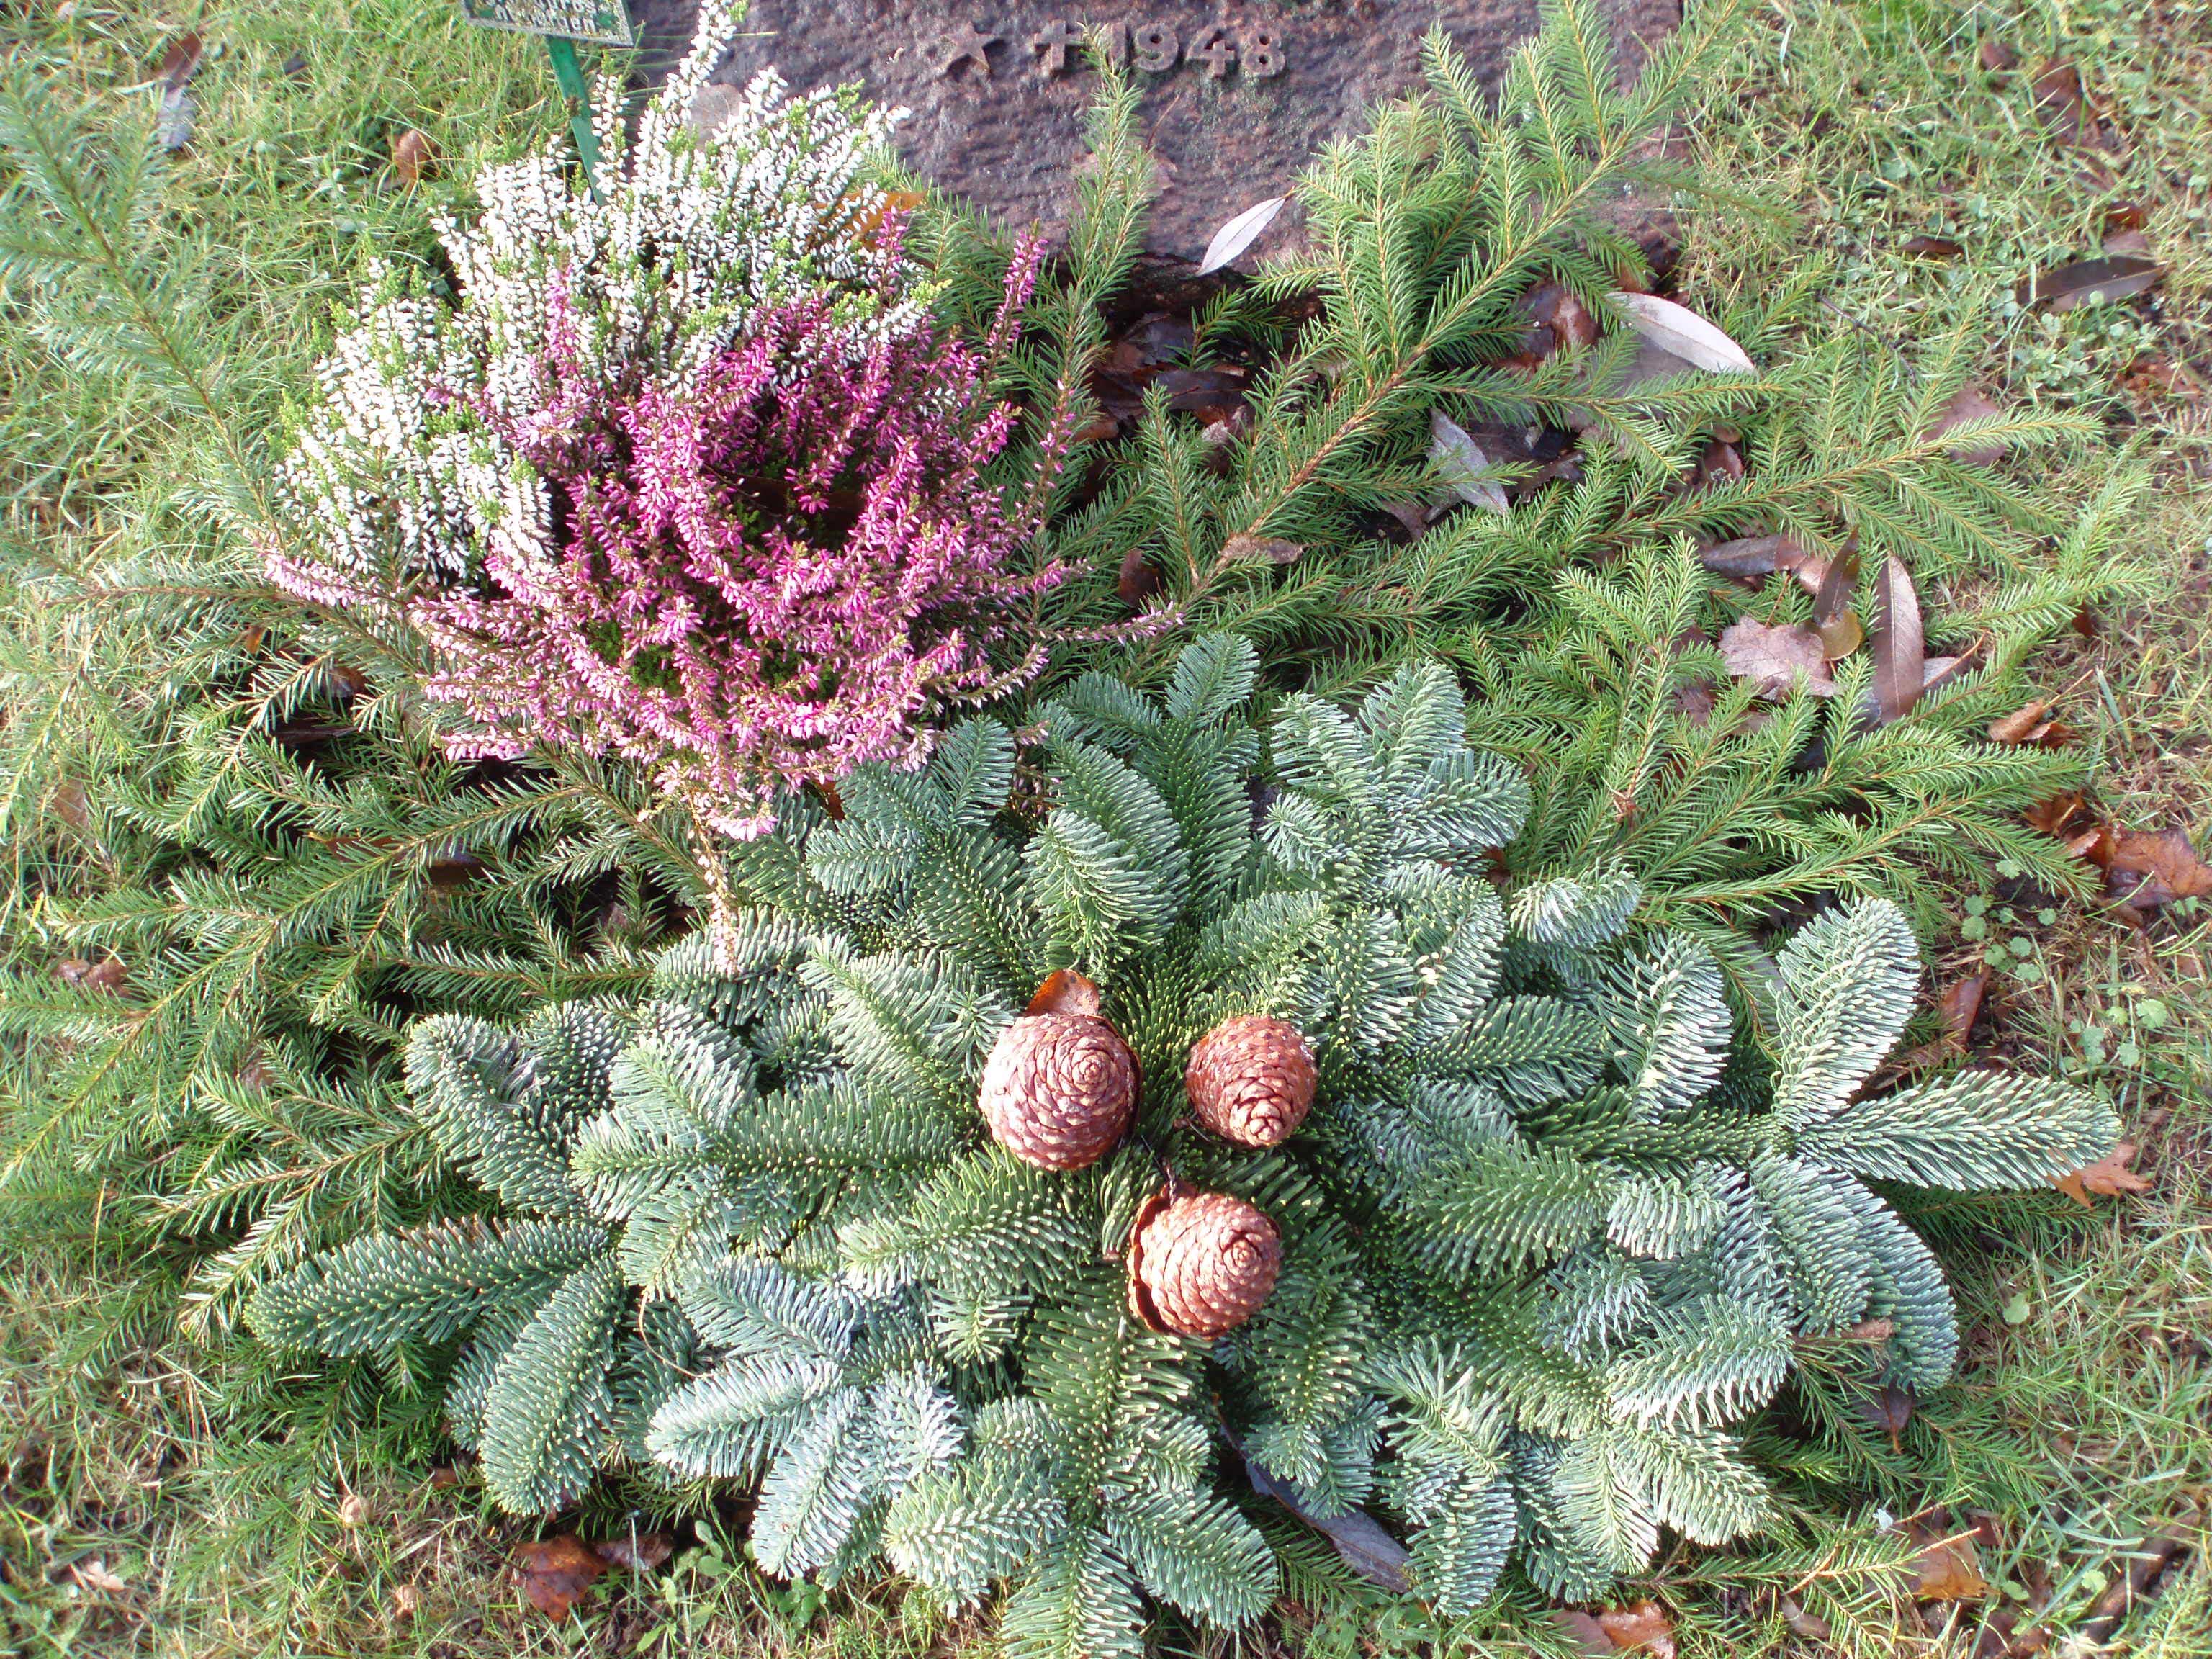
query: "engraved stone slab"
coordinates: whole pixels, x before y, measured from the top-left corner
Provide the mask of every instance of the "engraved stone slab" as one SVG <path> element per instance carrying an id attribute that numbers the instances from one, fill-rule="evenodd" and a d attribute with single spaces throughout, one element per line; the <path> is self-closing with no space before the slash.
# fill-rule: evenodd
<path id="1" fill-rule="evenodd" d="M 975 200 L 1011 228 L 1064 229 L 1097 75 L 1080 46 L 1088 30 L 1103 29 L 1109 51 L 1134 73 L 1143 94 L 1139 129 L 1159 157 L 1161 190 L 1150 219 L 1150 252 L 1174 263 L 1194 264 L 1220 223 L 1252 204 L 1283 192 L 1324 143 L 1362 130 L 1370 107 L 1420 84 L 1419 44 L 1432 23 L 1442 23 L 1486 80 L 1495 76 L 1511 46 L 1537 25 L 1537 0 L 752 0 L 742 37 L 714 80 L 740 86 L 772 64 L 799 90 L 859 82 L 876 100 L 911 111 L 897 137 L 903 160 L 937 184 Z M 690 39 L 693 0 L 629 0 L 647 78 L 657 79 Z M 1604 0 L 1622 67 L 1632 70 L 1641 46 L 1680 23 L 1680 0 Z M 1276 251 L 1297 231 L 1287 214 L 1255 245 L 1255 256 Z"/>

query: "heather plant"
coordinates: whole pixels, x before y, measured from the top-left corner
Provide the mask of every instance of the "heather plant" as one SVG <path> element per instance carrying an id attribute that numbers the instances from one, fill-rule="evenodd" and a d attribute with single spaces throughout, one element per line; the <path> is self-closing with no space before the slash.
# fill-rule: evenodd
<path id="1" fill-rule="evenodd" d="M 544 415 L 491 420 L 556 507 L 558 545 L 525 550 L 494 544 L 477 586 L 428 590 L 410 613 L 441 653 L 427 695 L 465 708 L 474 727 L 453 739 L 457 752 L 512 758 L 549 739 L 632 761 L 714 830 L 744 837 L 772 827 L 775 793 L 803 783 L 827 784 L 867 760 L 916 764 L 928 753 L 927 711 L 947 697 L 979 697 L 1033 674 L 1044 653 L 1033 640 L 1001 665 L 992 659 L 1013 606 L 1055 584 L 1056 565 L 1020 568 L 1019 550 L 1036 523 L 1006 507 L 981 471 L 1005 447 L 1013 411 L 989 397 L 990 359 L 1005 349 L 1037 269 L 1034 246 L 1014 262 L 995 326 L 980 350 L 919 325 L 890 332 L 840 323 L 832 301 L 818 296 L 767 310 L 686 386 L 648 385 L 611 404 L 573 327 L 556 325 L 548 348 Z"/>
<path id="2" fill-rule="evenodd" d="M 558 349 L 599 374 L 607 393 L 689 387 L 762 309 L 827 295 L 842 321 L 896 331 L 921 312 L 895 239 L 877 237 L 889 200 L 873 179 L 890 118 L 826 93 L 787 100 L 777 77 L 764 73 L 728 108 L 705 99 L 704 88 L 744 10 L 738 0 L 716 0 L 702 9 L 694 47 L 627 131 L 618 88 L 599 100 L 597 183 L 572 170 L 563 146 L 483 170 L 473 182 L 479 211 L 438 219 L 440 248 L 453 278 L 451 301 L 396 263 L 380 270 L 317 373 L 318 392 L 281 473 L 289 534 L 270 556 L 270 572 L 288 589 L 319 603 L 374 609 L 394 605 L 414 583 L 467 581 L 495 550 L 523 559 L 550 556 L 557 540 L 552 501 L 514 447 L 516 430 L 548 414 L 547 397 L 576 390 L 576 375 L 548 376 L 547 354 Z"/>
<path id="3" fill-rule="evenodd" d="M 784 102 L 771 75 L 739 97 L 707 85 L 735 15 L 711 9 L 691 55 L 644 112 L 634 142 L 607 122 L 599 193 L 544 155 L 485 173 L 479 216 L 441 225 L 458 301 L 387 276 L 334 348 L 283 477 L 290 526 L 267 558 L 278 584 L 372 629 L 411 630 L 434 653 L 422 689 L 463 717 L 448 736 L 455 757 L 511 759 L 555 746 L 630 763 L 711 833 L 743 837 L 767 829 L 778 790 L 828 782 L 866 759 L 919 763 L 935 705 L 1023 683 L 1044 660 L 1033 632 L 1008 642 L 1007 612 L 1055 583 L 1059 567 L 1026 556 L 1048 478 L 1066 455 L 1065 422 L 1047 423 L 1022 488 L 984 473 L 1008 447 L 1015 414 L 994 394 L 1037 277 L 1039 248 L 1021 246 L 1005 265 L 995 314 L 973 344 L 930 317 L 931 283 L 905 251 L 903 215 L 874 181 L 888 118 L 823 94 Z"/>

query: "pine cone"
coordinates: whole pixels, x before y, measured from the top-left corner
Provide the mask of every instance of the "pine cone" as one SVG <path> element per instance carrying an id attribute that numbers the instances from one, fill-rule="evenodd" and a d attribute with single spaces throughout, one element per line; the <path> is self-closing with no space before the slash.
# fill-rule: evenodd
<path id="1" fill-rule="evenodd" d="M 1141 1206 L 1133 1226 L 1127 1255 L 1128 1304 L 1133 1314 L 1154 1330 L 1213 1340 L 1242 1324 L 1265 1303 L 1277 1280 L 1282 1256 L 1279 1232 L 1267 1214 L 1242 1200 L 1222 1194 L 1188 1193 L 1178 1197 L 1164 1189 Z"/>
<path id="2" fill-rule="evenodd" d="M 1019 1017 L 1002 1031 L 985 1066 L 979 1103 L 994 1139 L 1017 1157 L 1037 1167 L 1057 1170 L 1076 1170 L 1094 1163 L 1119 1141 L 1132 1119 L 1138 1093 L 1136 1061 L 1127 1045 L 1105 1020 L 1091 1014 L 1047 1012 Z"/>
<path id="3" fill-rule="evenodd" d="M 1258 1148 L 1278 1145 L 1297 1129 L 1310 1111 L 1316 1092 L 1316 1072 L 1311 1051 L 1304 1036 L 1289 1024 L 1266 1015 L 1239 1015 L 1223 1021 L 1198 1041 L 1189 1053 L 1185 1079 L 1188 1096 L 1199 1121 L 1211 1132 L 1240 1146 Z"/>

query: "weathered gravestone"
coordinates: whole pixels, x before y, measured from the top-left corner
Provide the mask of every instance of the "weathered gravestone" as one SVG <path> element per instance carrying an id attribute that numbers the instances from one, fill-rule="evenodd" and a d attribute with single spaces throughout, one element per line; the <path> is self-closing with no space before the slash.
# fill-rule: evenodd
<path id="1" fill-rule="evenodd" d="M 1149 222 L 1150 251 L 1170 264 L 1195 263 L 1224 220 L 1256 202 L 1283 192 L 1323 143 L 1361 130 L 1370 106 L 1420 84 L 1420 40 L 1440 21 L 1486 80 L 1493 79 L 1512 46 L 1537 26 L 1537 0 L 753 0 L 740 39 L 714 80 L 739 87 L 771 65 L 799 90 L 859 82 L 878 101 L 911 111 L 897 137 L 903 159 L 938 185 L 972 198 L 1010 227 L 1064 228 L 1097 75 L 1079 46 L 1087 29 L 1103 28 L 1109 52 L 1129 67 L 1142 90 L 1141 131 L 1159 160 L 1161 189 Z M 692 33 L 695 0 L 629 0 L 648 79 L 663 76 Z M 1625 70 L 1640 59 L 1640 46 L 1680 22 L 1680 0 L 1601 0 Z M 1296 230 L 1288 216 L 1255 246 L 1264 254 Z"/>

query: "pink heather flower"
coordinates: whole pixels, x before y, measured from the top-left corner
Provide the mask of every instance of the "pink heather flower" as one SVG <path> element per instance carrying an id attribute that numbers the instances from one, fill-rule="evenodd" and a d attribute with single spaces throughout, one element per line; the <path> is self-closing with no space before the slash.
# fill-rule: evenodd
<path id="1" fill-rule="evenodd" d="M 410 613 L 443 657 L 428 694 L 463 708 L 477 729 L 453 739 L 461 755 L 516 757 L 539 742 L 613 754 L 641 765 L 722 832 L 745 838 L 773 829 L 775 794 L 803 783 L 828 784 L 866 761 L 921 765 L 933 742 L 925 719 L 941 699 L 987 694 L 1042 668 L 1042 647 L 1012 637 L 1013 609 L 1063 579 L 1057 564 L 1023 570 L 1018 553 L 1037 526 L 1010 514 L 981 472 L 1008 442 L 1015 415 L 988 395 L 988 363 L 1007 346 L 1036 278 L 1041 252 L 1032 245 L 1014 262 L 998 324 L 980 350 L 916 325 L 888 333 L 841 325 L 825 298 L 766 309 L 692 384 L 611 393 L 554 307 L 539 395 L 523 417 L 480 411 L 535 474 L 554 514 L 552 546 L 491 537 L 474 590 L 451 586 L 416 596 Z"/>

